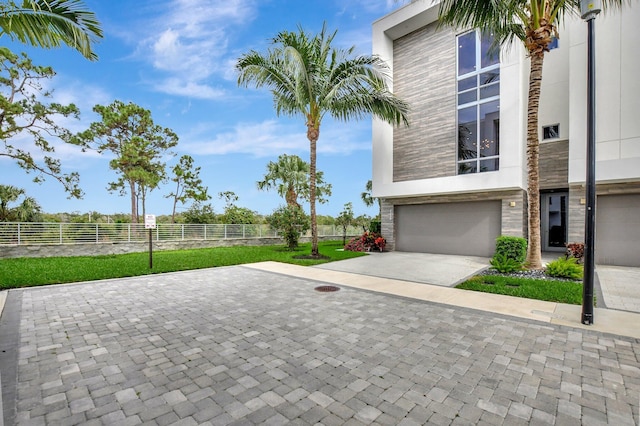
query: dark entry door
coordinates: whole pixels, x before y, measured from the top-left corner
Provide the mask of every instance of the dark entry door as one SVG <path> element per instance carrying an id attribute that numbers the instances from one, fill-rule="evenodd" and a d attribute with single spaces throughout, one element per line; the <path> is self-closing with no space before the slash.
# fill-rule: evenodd
<path id="1" fill-rule="evenodd" d="M 541 222 L 543 243 L 542 247 L 544 251 L 565 251 L 567 241 L 568 203 L 568 193 L 564 192 L 558 192 L 556 193 L 549 193 L 541 194 Z"/>

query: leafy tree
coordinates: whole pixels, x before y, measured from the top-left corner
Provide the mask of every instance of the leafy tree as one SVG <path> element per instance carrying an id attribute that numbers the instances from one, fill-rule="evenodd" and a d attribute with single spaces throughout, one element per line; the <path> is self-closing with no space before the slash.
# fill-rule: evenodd
<path id="1" fill-rule="evenodd" d="M 222 192 L 219 192 L 217 197 L 225 201 L 225 209 L 227 209 L 234 206 L 236 201 L 238 201 L 239 197 L 232 191 L 226 191 Z"/>
<path id="2" fill-rule="evenodd" d="M 80 0 L 23 0 L 19 5 L 13 0 L 9 0 L 0 4 L 0 36 L 6 34 L 12 39 L 38 47 L 47 48 L 59 47 L 63 43 L 78 51 L 89 60 L 96 60 L 97 56 L 92 49 L 92 44 L 103 35 L 100 25 L 94 13 L 85 9 L 84 3 Z"/>
<path id="3" fill-rule="evenodd" d="M 299 115 L 304 118 L 310 147 L 309 193 L 312 239 L 311 255 L 319 258 L 316 210 L 317 186 L 316 159 L 316 148 L 322 120 L 328 114 L 338 120 L 345 121 L 362 118 L 371 114 L 387 122 L 396 124 L 407 123 L 408 105 L 390 92 L 388 87 L 389 69 L 383 60 L 376 56 L 352 56 L 355 48 L 339 49 L 330 46 L 337 32 L 329 33 L 325 24 L 318 35 L 310 35 L 300 28 L 298 32 L 281 31 L 272 40 L 272 46 L 264 55 L 253 50 L 239 58 L 236 67 L 239 72 L 238 85 L 246 87 L 250 86 L 270 88 L 274 99 L 276 113 L 291 116 Z"/>
<path id="4" fill-rule="evenodd" d="M 206 201 L 211 198 L 207 192 L 208 188 L 203 186 L 199 175 L 201 168 L 199 167 L 193 168 L 193 158 L 188 155 L 183 155 L 179 160 L 178 164 L 173 167 L 173 176 L 170 180 L 175 183 L 175 190 L 165 197 L 168 198 L 173 198 L 173 204 L 171 222 L 175 224 L 176 207 L 178 203 L 185 204 L 188 200 L 199 201 Z"/>
<path id="5" fill-rule="evenodd" d="M 272 228 L 281 232 L 288 248 L 292 250 L 298 247 L 299 239 L 302 234 L 308 231 L 310 224 L 310 220 L 302 208 L 296 205 L 282 206 L 275 210 L 272 215 L 267 217 L 267 221 Z"/>
<path id="6" fill-rule="evenodd" d="M 177 145 L 178 137 L 173 131 L 155 124 L 152 119 L 150 111 L 132 103 L 125 104 L 117 100 L 107 106 L 97 105 L 92 109 L 101 116 L 102 121 L 91 123 L 90 128 L 86 131 L 78 135 L 79 139 L 88 143 L 93 142 L 100 153 L 109 152 L 115 156 L 110 162 L 110 168 L 118 173 L 119 177 L 116 181 L 109 184 L 108 188 L 110 192 L 119 190 L 121 195 L 129 193 L 131 201 L 131 219 L 133 223 L 138 223 L 138 215 L 137 196 L 141 195 L 143 202 L 143 213 L 145 209 L 144 201 L 147 191 L 155 189 L 165 176 L 165 164 L 163 159 L 167 154 L 169 149 Z"/>
<path id="7" fill-rule="evenodd" d="M 374 197 L 372 195 L 372 180 L 368 180 L 366 184 L 365 191 L 361 193 L 361 199 L 366 206 L 369 207 L 373 206 L 374 202 L 377 202 L 379 210 L 378 217 L 381 218 L 381 202 L 380 198 Z"/>
<path id="8" fill-rule="evenodd" d="M 558 37 L 557 26 L 566 14 L 574 14 L 580 11 L 580 0 L 506 0 L 502 1 L 484 0 L 442 0 L 439 6 L 439 17 L 442 23 L 461 28 L 476 28 L 492 34 L 494 38 L 493 51 L 517 40 L 522 42 L 530 60 L 527 114 L 528 217 L 529 243 L 526 263 L 530 269 L 542 269 L 540 227 L 539 165 L 538 167 L 539 149 L 538 121 L 540 92 L 544 57 L 554 36 Z M 620 7 L 624 0 L 603 0 L 603 8 Z"/>
<path id="9" fill-rule="evenodd" d="M 329 215 L 317 215 L 317 224 L 320 225 L 331 225 L 329 226 L 335 225 L 335 218 Z"/>
<path id="10" fill-rule="evenodd" d="M 239 198 L 233 191 L 218 192 L 218 197 L 225 201 L 225 206 L 224 213 L 219 217 L 220 223 L 231 224 L 252 224 L 256 223 L 256 217 L 257 213 L 247 208 L 241 207 L 235 205 Z"/>
<path id="11" fill-rule="evenodd" d="M 79 173 L 62 174 L 60 160 L 48 155 L 56 151 L 50 139 L 56 138 L 68 143 L 72 143 L 72 134 L 58 123 L 64 117 L 79 118 L 79 111 L 74 104 L 66 105 L 44 102 L 52 97 L 52 91 L 44 90 L 41 82 L 52 78 L 56 74 L 51 67 L 35 66 L 26 54 L 16 55 L 4 47 L 0 47 L 0 138 L 3 142 L 0 146 L 0 155 L 15 160 L 27 173 L 36 172 L 34 182 L 42 182 L 46 176 L 52 177 L 62 184 L 70 197 L 81 198 L 82 192 L 79 186 Z M 41 162 L 37 162 L 28 147 L 22 146 L 16 138 L 23 135 L 33 139 L 34 146 L 45 154 Z"/>
<path id="12" fill-rule="evenodd" d="M 378 222 L 372 222 L 372 221 L 371 217 L 365 214 L 356 217 L 353 221 L 353 225 L 361 227 L 363 230 L 363 232 L 372 232 L 379 233 L 379 230 L 373 230 L 371 226 L 375 223 L 380 223 Z"/>
<path id="13" fill-rule="evenodd" d="M 298 201 L 298 196 L 308 201 L 310 197 L 309 188 L 309 175 L 310 165 L 297 156 L 284 154 L 279 156 L 277 162 L 269 162 L 267 166 L 267 173 L 262 181 L 257 182 L 258 189 L 263 190 L 276 189 L 279 195 L 285 198 L 287 205 L 294 206 L 299 206 Z M 328 201 L 327 197 L 331 195 L 331 184 L 326 184 L 323 179 L 323 172 L 317 170 L 316 175 L 316 198 L 319 203 L 324 203 Z"/>
<path id="14" fill-rule="evenodd" d="M 211 204 L 203 204 L 197 201 L 192 204 L 190 208 L 182 214 L 185 223 L 196 224 L 211 224 L 216 223 L 216 216 L 212 207 Z"/>
<path id="15" fill-rule="evenodd" d="M 41 208 L 34 198 L 25 196 L 19 204 L 13 207 L 9 206 L 19 201 L 21 196 L 25 195 L 24 189 L 9 185 L 0 185 L 0 222 L 18 221 L 19 222 L 31 222 L 40 221 L 42 217 L 41 212 Z"/>
<path id="16" fill-rule="evenodd" d="M 353 207 L 351 202 L 349 202 L 344 205 L 344 209 L 339 215 L 336 219 L 336 224 L 342 227 L 343 233 L 343 245 L 346 245 L 346 236 L 347 228 L 352 225 L 354 219 L 354 215 L 352 207 Z"/>
<path id="17" fill-rule="evenodd" d="M 243 207 L 233 205 L 225 208 L 224 214 L 219 217 L 220 223 L 231 224 L 256 224 L 256 212 L 244 207 Z"/>

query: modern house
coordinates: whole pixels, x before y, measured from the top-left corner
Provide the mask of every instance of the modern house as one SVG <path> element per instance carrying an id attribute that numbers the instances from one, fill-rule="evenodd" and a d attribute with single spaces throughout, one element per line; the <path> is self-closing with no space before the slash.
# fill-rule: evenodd
<path id="1" fill-rule="evenodd" d="M 437 17 L 438 6 L 428 1 L 415 1 L 373 23 L 373 51 L 390 65 L 393 75 L 393 91 L 411 104 L 410 126 L 394 128 L 378 120 L 373 122 L 373 195 L 382 199 L 382 232 L 392 250 L 492 257 L 496 239 L 499 235 L 527 236 L 526 106 L 529 70 L 529 62 L 521 45 L 516 43 L 496 57 L 487 54 L 488 37 L 475 31 L 462 31 L 438 26 Z M 596 262 L 602 264 L 640 266 L 640 55 L 640 32 L 635 28 L 640 20 L 640 6 L 627 3 L 622 12 L 600 14 L 595 20 L 596 70 L 596 170 L 597 192 L 596 225 Z M 578 17 L 566 17 L 553 48 L 545 55 L 540 108 L 540 161 L 541 232 L 543 251 L 565 251 L 565 242 L 584 242 L 587 114 L 587 24 Z"/>

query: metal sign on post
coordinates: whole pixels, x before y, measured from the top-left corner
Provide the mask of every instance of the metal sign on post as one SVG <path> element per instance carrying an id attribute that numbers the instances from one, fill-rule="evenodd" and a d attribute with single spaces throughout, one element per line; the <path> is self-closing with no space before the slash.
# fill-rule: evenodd
<path id="1" fill-rule="evenodd" d="M 149 229 L 149 268 L 152 269 L 153 265 L 152 255 L 153 251 L 152 247 L 153 229 L 156 229 L 156 216 L 152 214 L 145 214 L 145 229 Z"/>

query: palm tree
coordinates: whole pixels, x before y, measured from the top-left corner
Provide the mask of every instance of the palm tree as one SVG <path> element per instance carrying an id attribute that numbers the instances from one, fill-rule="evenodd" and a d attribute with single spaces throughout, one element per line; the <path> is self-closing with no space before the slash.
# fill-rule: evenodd
<path id="1" fill-rule="evenodd" d="M 291 116 L 301 115 L 305 120 L 310 148 L 310 168 L 309 175 L 312 240 L 311 257 L 318 257 L 316 206 L 316 148 L 322 120 L 328 114 L 338 120 L 344 121 L 363 118 L 369 114 L 391 124 L 407 124 L 408 104 L 391 93 L 388 87 L 389 69 L 383 60 L 376 56 L 353 56 L 354 49 L 335 49 L 331 44 L 337 32 L 328 33 L 324 24 L 321 33 L 312 36 L 300 28 L 298 32 L 281 31 L 272 40 L 272 47 L 264 54 L 252 50 L 239 58 L 235 68 L 239 71 L 238 84 L 245 87 L 251 86 L 270 88 L 274 99 L 276 113 Z"/>
<path id="2" fill-rule="evenodd" d="M 9 204 L 14 202 L 18 200 L 20 196 L 24 194 L 24 190 L 10 185 L 0 185 L 0 221 L 10 221 L 11 219 L 13 209 L 9 209 Z"/>
<path id="3" fill-rule="evenodd" d="M 6 34 L 13 39 L 38 47 L 49 48 L 58 47 L 63 43 L 77 50 L 88 59 L 96 60 L 97 56 L 92 49 L 92 44 L 103 35 L 100 25 L 94 13 L 85 9 L 84 1 L 80 0 L 24 0 L 21 4 L 17 4 L 13 1 L 7 1 L 0 4 L 0 36 Z"/>
<path id="4" fill-rule="evenodd" d="M 527 114 L 528 222 L 528 249 L 526 263 L 530 269 L 542 269 L 540 227 L 539 171 L 538 163 L 539 151 L 538 117 L 540 94 L 544 56 L 554 36 L 558 38 L 557 25 L 562 22 L 564 15 L 575 14 L 580 11 L 580 0 L 441 0 L 439 7 L 439 17 L 442 23 L 465 29 L 469 28 L 480 29 L 494 36 L 494 50 L 518 40 L 522 42 L 530 60 Z M 602 0 L 603 8 L 620 7 L 624 0 Z"/>
<path id="5" fill-rule="evenodd" d="M 288 206 L 293 206 L 300 207 L 298 200 L 299 195 L 305 200 L 309 200 L 309 174 L 310 168 L 309 164 L 296 155 L 290 155 L 284 154 L 279 156 L 277 162 L 269 162 L 267 166 L 267 173 L 262 181 L 257 182 L 258 189 L 263 190 L 267 190 L 275 188 L 280 196 L 284 198 Z M 327 201 L 325 196 L 331 196 L 331 184 L 324 184 L 323 173 L 320 171 L 316 171 L 316 193 L 317 201 L 321 203 Z"/>

